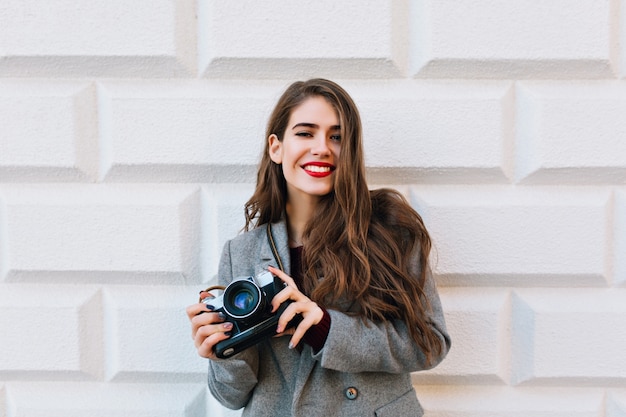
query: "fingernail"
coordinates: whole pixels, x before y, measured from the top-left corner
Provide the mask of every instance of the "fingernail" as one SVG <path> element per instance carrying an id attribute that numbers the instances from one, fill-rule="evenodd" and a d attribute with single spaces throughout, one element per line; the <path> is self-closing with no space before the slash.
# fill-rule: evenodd
<path id="1" fill-rule="evenodd" d="M 218 314 L 218 318 L 221 320 L 226 320 L 226 315 L 224 313 L 220 312 Z"/>
<path id="2" fill-rule="evenodd" d="M 294 346 L 293 342 L 290 341 L 288 346 L 290 350 L 291 349 L 294 349 L 295 348 L 295 344 Z"/>
<path id="3" fill-rule="evenodd" d="M 276 333 L 282 333 L 283 329 L 282 330 L 282 326 L 279 325 L 276 329 Z"/>
<path id="4" fill-rule="evenodd" d="M 210 311 L 214 311 L 214 307 L 211 305 L 205 305 L 207 310 Z"/>
<path id="5" fill-rule="evenodd" d="M 232 334 L 232 332 L 224 332 L 224 336 L 225 335 L 230 337 Z"/>
<path id="6" fill-rule="evenodd" d="M 223 324 L 224 329 L 230 330 L 231 328 L 232 330 L 233 324 L 234 323 L 229 322 L 227 322 Z"/>

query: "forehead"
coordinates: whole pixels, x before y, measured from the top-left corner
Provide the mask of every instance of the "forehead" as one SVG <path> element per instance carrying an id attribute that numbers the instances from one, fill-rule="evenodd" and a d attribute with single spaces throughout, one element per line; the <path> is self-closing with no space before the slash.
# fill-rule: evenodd
<path id="1" fill-rule="evenodd" d="M 313 96 L 306 99 L 292 110 L 290 117 L 290 128 L 295 123 L 299 123 L 303 122 L 308 123 L 312 123 L 320 125 L 339 125 L 339 118 L 336 110 L 325 98 L 318 96 Z"/>

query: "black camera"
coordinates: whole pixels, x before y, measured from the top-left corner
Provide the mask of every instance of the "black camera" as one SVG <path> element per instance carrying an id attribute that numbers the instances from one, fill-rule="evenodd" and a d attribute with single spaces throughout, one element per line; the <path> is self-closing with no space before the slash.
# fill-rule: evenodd
<path id="1" fill-rule="evenodd" d="M 206 298 L 201 301 L 212 307 L 215 312 L 221 312 L 226 316 L 226 320 L 233 323 L 232 334 L 230 338 L 217 343 L 215 347 L 216 356 L 220 358 L 227 358 L 256 344 L 266 337 L 275 335 L 279 317 L 291 301 L 283 302 L 276 312 L 271 313 L 271 302 L 274 296 L 287 285 L 267 270 L 256 276 L 235 278 L 224 290 L 223 294 L 214 298 Z M 295 325 L 302 319 L 299 314 L 288 324 L 287 328 Z"/>

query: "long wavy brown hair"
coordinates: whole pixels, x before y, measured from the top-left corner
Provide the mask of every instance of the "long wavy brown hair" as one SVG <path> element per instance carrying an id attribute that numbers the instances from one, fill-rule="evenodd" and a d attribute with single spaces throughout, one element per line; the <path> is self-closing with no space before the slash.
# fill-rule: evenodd
<path id="1" fill-rule="evenodd" d="M 424 293 L 424 285 L 429 268 L 428 258 L 431 247 L 431 241 L 421 217 L 398 191 L 389 189 L 369 190 L 366 180 L 360 115 L 354 102 L 345 90 L 334 82 L 322 78 L 292 83 L 276 103 L 267 125 L 265 149 L 259 167 L 255 192 L 245 205 L 246 224 L 245 230 L 281 220 L 285 215 L 287 189 L 281 166 L 270 159 L 268 138 L 272 134 L 283 140 L 292 111 L 310 97 L 323 97 L 337 112 L 341 130 L 341 150 L 335 171 L 333 191 L 321 198 L 314 215 L 304 231 L 303 274 L 302 292 L 321 305 L 346 311 L 346 300 L 350 306 L 350 312 L 375 321 L 398 319 L 405 321 L 412 337 L 430 360 L 442 350 L 441 342 L 429 323 L 427 311 L 430 307 Z M 416 255 L 419 261 L 419 270 L 414 268 Z"/>

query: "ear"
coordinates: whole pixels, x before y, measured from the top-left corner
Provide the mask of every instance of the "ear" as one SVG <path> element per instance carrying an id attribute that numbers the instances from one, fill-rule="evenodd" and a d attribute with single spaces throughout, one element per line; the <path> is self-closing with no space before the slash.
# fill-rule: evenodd
<path id="1" fill-rule="evenodd" d="M 269 147 L 269 155 L 271 160 L 277 164 L 282 164 L 282 143 L 275 134 L 271 134 L 268 139 Z"/>

